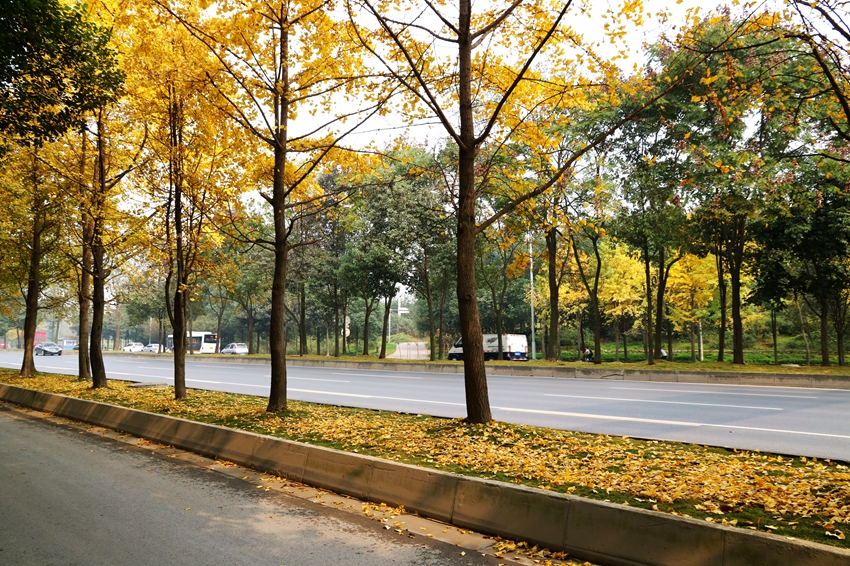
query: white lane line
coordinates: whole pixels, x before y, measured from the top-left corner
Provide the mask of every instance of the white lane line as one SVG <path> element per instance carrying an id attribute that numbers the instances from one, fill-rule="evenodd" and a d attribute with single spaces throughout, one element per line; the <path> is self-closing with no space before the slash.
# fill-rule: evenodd
<path id="1" fill-rule="evenodd" d="M 780 411 L 785 409 L 781 408 L 754 406 L 746 406 L 719 404 L 669 401 L 633 399 L 587 396 L 548 394 L 544 394 L 544 396 L 551 397 L 559 397 L 580 399 L 601 400 L 627 402 L 650 403 L 685 405 L 691 405 L 715 407 L 734 408 L 769 410 Z"/>
<path id="2" fill-rule="evenodd" d="M 592 419 L 669 425 L 695 428 L 702 427 L 729 429 L 801 435 L 845 439 L 850 439 L 850 435 L 844 435 L 755 427 L 681 421 L 677 421 L 631 417 L 553 411 L 494 406 L 493 409 L 513 412 L 530 413 Z M 296 389 L 290 389 L 290 391 L 326 395 L 367 399 L 378 399 L 393 400 L 455 406 L 465 406 L 465 403 L 455 403 L 415 399 L 356 394 Z"/>
<path id="3" fill-rule="evenodd" d="M 173 376 L 170 376 L 158 374 L 147 374 L 131 373 L 119 372 L 111 371 L 107 370 L 107 374 L 110 375 L 130 376 L 139 377 L 150 377 L 163 379 L 174 380 Z"/>
<path id="4" fill-rule="evenodd" d="M 220 385 L 227 385 L 243 387 L 250 387 L 259 388 L 267 390 L 269 389 L 269 385 L 260 385 L 232 382 L 192 379 L 186 379 L 186 383 L 198 383 Z M 115 375 L 119 375 L 143 377 L 153 377 L 173 382 L 174 378 L 170 376 L 139 374 L 112 372 L 107 372 Z"/>
<path id="5" fill-rule="evenodd" d="M 350 383 L 350 380 L 338 380 L 328 379 L 314 378 L 292 377 L 287 376 L 287 380 L 295 380 L 314 381 L 323 382 L 346 383 Z M 270 375 L 266 377 L 270 377 Z"/>
<path id="6" fill-rule="evenodd" d="M 187 359 L 186 362 L 196 366 L 206 365 L 207 366 L 211 366 L 219 368 L 226 368 L 231 369 L 235 367 L 258 367 L 260 368 L 269 366 L 271 364 L 263 363 L 239 362 L 228 362 L 196 361 Z"/>
<path id="7" fill-rule="evenodd" d="M 364 394 L 342 393 L 315 390 L 293 389 L 289 389 L 289 391 L 335 396 L 361 398 L 366 399 L 375 399 L 392 400 L 422 403 L 457 406 L 466 406 L 465 403 L 445 402 L 420 399 L 414 399 L 393 397 L 370 395 Z"/>
<path id="8" fill-rule="evenodd" d="M 261 385 L 240 383 L 206 380 L 191 379 L 187 379 L 186 382 L 211 384 L 228 385 L 243 387 L 250 387 L 259 388 L 263 389 L 268 390 L 270 386 L 268 385 Z"/>
<path id="9" fill-rule="evenodd" d="M 339 375 L 350 376 L 367 377 L 388 378 L 397 379 L 420 380 L 425 379 L 421 377 L 413 377 L 394 375 L 390 374 L 388 375 L 384 375 L 361 373 L 354 373 L 332 372 L 331 375 Z"/>
<path id="10" fill-rule="evenodd" d="M 695 422 L 646 419 L 640 418 L 565 412 L 527 409 L 503 407 L 492 407 L 492 408 L 506 411 L 583 418 L 601 420 L 608 420 L 662 424 L 689 427 L 704 427 L 729 429 L 800 435 L 845 439 L 850 439 L 850 435 L 844 435 L 768 428 Z"/>
<path id="11" fill-rule="evenodd" d="M 729 392 L 705 391 L 681 389 L 660 389 L 649 387 L 645 388 L 633 387 L 620 387 L 614 386 L 609 389 L 651 392 L 660 391 L 658 392 L 693 393 L 719 395 L 748 396 L 785 398 L 806 399 L 819 399 L 815 396 L 790 395 L 751 393 Z"/>
<path id="12" fill-rule="evenodd" d="M 293 377 L 287 376 L 287 381 L 294 380 L 316 381 L 321 382 L 346 383 L 351 383 L 347 380 L 337 380 L 329 379 L 313 378 Z M 271 378 L 271 375 L 262 376 L 266 378 Z"/>

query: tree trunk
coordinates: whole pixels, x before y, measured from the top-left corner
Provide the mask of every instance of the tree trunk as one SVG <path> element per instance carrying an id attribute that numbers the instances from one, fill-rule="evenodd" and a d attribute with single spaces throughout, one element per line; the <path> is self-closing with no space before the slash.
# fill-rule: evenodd
<path id="1" fill-rule="evenodd" d="M 646 301 L 647 303 L 645 317 L 646 321 L 645 336 L 645 349 L 647 364 L 654 365 L 654 354 L 652 330 L 652 314 L 653 310 L 652 305 L 651 270 L 651 261 L 649 248 L 646 244 L 643 249 Z"/>
<path id="2" fill-rule="evenodd" d="M 833 294 L 831 299 L 830 316 L 832 320 L 833 328 L 836 337 L 837 347 L 838 365 L 842 367 L 845 365 L 845 351 L 844 342 L 848 309 L 847 297 L 844 292 Z"/>
<path id="3" fill-rule="evenodd" d="M 620 341 L 619 324 L 619 320 L 615 319 L 613 323 L 614 336 L 615 340 L 615 361 L 619 363 L 620 361 Z"/>
<path id="4" fill-rule="evenodd" d="M 224 309 L 224 305 L 219 305 L 220 307 L 217 312 L 216 329 L 216 345 L 215 352 L 216 354 L 220 353 L 221 339 L 221 331 L 222 321 Z"/>
<path id="5" fill-rule="evenodd" d="M 623 338 L 623 359 L 624 363 L 628 363 L 628 343 L 627 330 L 625 321 L 623 321 L 622 340 Z"/>
<path id="6" fill-rule="evenodd" d="M 120 329 L 121 331 L 120 305 L 116 301 L 115 310 L 115 323 L 116 327 L 115 332 L 112 350 L 115 351 L 121 351 L 121 346 Z"/>
<path id="7" fill-rule="evenodd" d="M 105 278 L 103 273 L 104 253 L 103 247 L 100 241 L 102 237 L 97 226 L 95 228 L 94 241 L 92 259 L 93 257 L 92 332 L 90 350 L 93 388 L 104 388 L 108 386 L 100 339 L 102 335 L 106 301 L 105 296 Z"/>
<path id="8" fill-rule="evenodd" d="M 41 290 L 40 277 L 41 249 L 41 238 L 43 230 L 42 213 L 39 193 L 36 187 L 34 193 L 32 246 L 31 248 L 27 290 L 25 301 L 24 340 L 24 352 L 20 377 L 32 377 L 36 372 L 33 355 L 35 343 L 35 335 L 37 323 L 39 295 Z M 33 177 L 35 180 L 37 173 L 33 162 Z"/>
<path id="9" fill-rule="evenodd" d="M 777 324 L 777 320 L 776 313 L 775 309 L 771 309 L 771 329 L 773 344 L 773 353 L 774 365 L 778 365 L 778 347 Z"/>
<path id="10" fill-rule="evenodd" d="M 347 312 L 348 301 L 346 297 L 343 301 L 343 311 L 342 309 L 344 327 L 342 331 L 342 349 L 344 354 L 348 355 L 348 340 L 349 324 L 346 322 L 348 318 Z"/>
<path id="11" fill-rule="evenodd" d="M 430 283 L 430 276 L 428 266 L 428 256 L 426 251 L 423 258 L 423 271 L 425 290 L 425 295 L 428 312 L 429 334 L 429 357 L 430 361 L 435 361 L 436 353 L 435 343 L 436 335 L 435 320 L 433 306 L 433 296 Z"/>
<path id="12" fill-rule="evenodd" d="M 546 241 L 548 258 L 548 266 L 549 310 L 549 333 L 545 351 L 547 361 L 555 361 L 560 359 L 560 323 L 559 300 L 559 283 L 557 275 L 557 229 L 553 227 L 546 232 Z"/>
<path id="13" fill-rule="evenodd" d="M 188 299 L 185 286 L 187 280 L 186 267 L 184 263 L 184 238 L 182 193 L 182 165 L 175 151 L 172 160 L 172 182 L 174 194 L 174 214 L 176 254 L 176 286 L 173 299 L 174 313 L 172 320 L 174 343 L 174 379 L 175 399 L 182 399 L 187 397 L 187 391 L 185 381 L 185 367 L 187 332 L 187 317 Z M 176 101 L 172 101 L 170 112 L 172 123 L 172 137 L 171 142 L 172 148 L 180 148 L 181 136 L 179 125 L 179 108 Z"/>
<path id="14" fill-rule="evenodd" d="M 258 353 L 254 343 L 254 319 L 253 304 L 249 302 L 246 310 L 247 320 L 248 343 L 249 349 L 249 354 L 254 354 Z"/>
<path id="15" fill-rule="evenodd" d="M 701 320 L 699 320 L 698 325 L 698 333 L 699 355 L 699 361 L 703 363 L 704 359 L 703 334 L 703 333 Z"/>
<path id="16" fill-rule="evenodd" d="M 374 299 L 364 297 L 364 301 L 366 306 L 365 310 L 364 325 L 363 330 L 364 334 L 363 339 L 363 346 L 362 355 L 367 356 L 369 355 L 369 351 L 370 319 L 372 311 L 374 307 Z"/>
<path id="17" fill-rule="evenodd" d="M 821 359 L 822 357 L 821 366 L 826 367 L 831 365 L 829 354 L 829 339 L 828 335 L 829 317 L 829 305 L 825 296 L 821 296 L 819 301 L 821 312 L 819 313 L 820 325 Z"/>
<path id="18" fill-rule="evenodd" d="M 577 334 L 577 347 L 579 355 L 579 359 L 582 359 L 584 355 L 584 350 L 586 349 L 583 330 L 583 312 L 576 312 Z"/>
<path id="19" fill-rule="evenodd" d="M 661 351 L 663 340 L 664 314 L 664 295 L 666 284 L 666 279 L 664 276 L 664 271 L 666 260 L 666 254 L 664 248 L 659 251 L 658 272 L 658 276 L 656 292 L 654 339 L 654 357 L 657 359 L 661 357 Z"/>
<path id="20" fill-rule="evenodd" d="M 717 362 L 725 362 L 725 339 L 727 323 L 727 288 L 722 250 L 718 245 L 716 249 L 715 260 L 717 269 L 720 316 L 720 324 L 718 334 L 718 351 Z"/>
<path id="21" fill-rule="evenodd" d="M 741 273 L 743 265 L 744 244 L 746 216 L 740 215 L 735 218 L 735 232 L 734 247 L 731 251 L 730 272 L 732 296 L 733 347 L 733 364 L 744 364 L 743 339 L 743 329 L 741 291 Z"/>
<path id="22" fill-rule="evenodd" d="M 591 302 L 591 306 L 593 313 L 594 339 L 594 364 L 602 364 L 601 355 L 601 328 L 602 330 L 600 310 L 598 303 L 597 289 L 594 289 L 593 298 Z"/>
<path id="23" fill-rule="evenodd" d="M 806 366 L 810 366 L 810 347 L 808 338 L 806 332 L 805 326 L 805 322 L 799 300 L 796 296 L 795 298 L 795 302 L 798 311 L 801 328 L 802 336 L 804 340 L 806 356 Z"/>
<path id="24" fill-rule="evenodd" d="M 392 297 L 385 297 L 384 302 L 384 311 L 382 332 L 380 352 L 378 357 L 381 359 L 386 359 L 386 349 L 388 328 Z"/>
<path id="25" fill-rule="evenodd" d="M 93 291 L 92 298 L 92 338 L 89 352 L 92 376 L 93 388 L 104 388 L 108 386 L 100 339 L 102 334 L 106 306 L 105 293 L 106 278 L 108 277 L 103 239 L 104 208 L 107 190 L 106 184 L 105 141 L 103 118 L 103 110 L 98 111 L 96 139 L 97 155 L 91 203 L 92 216 L 91 223 L 91 267 Z M 119 322 L 118 308 L 116 308 L 116 339 L 120 327 Z"/>
<path id="26" fill-rule="evenodd" d="M 188 352 L 188 356 L 194 356 L 202 345 L 202 337 L 199 337 L 199 349 L 194 348 L 195 338 L 193 328 L 193 319 L 191 311 L 191 298 L 188 289 L 184 297 L 185 305 L 187 313 L 187 330 Z"/>
<path id="27" fill-rule="evenodd" d="M 478 142 L 475 137 L 473 107 L 472 80 L 472 44 L 474 40 L 471 31 L 471 0 L 460 0 L 458 18 L 458 65 L 459 81 L 458 100 L 460 127 L 458 159 L 457 238 L 457 293 L 461 335 L 464 347 L 464 379 L 467 415 L 467 421 L 473 423 L 485 423 L 492 420 L 487 383 L 486 368 L 483 357 L 483 337 L 478 309 L 475 267 L 476 213 L 475 161 L 478 151 Z"/>
<path id="28" fill-rule="evenodd" d="M 690 324 L 690 343 L 691 359 L 691 363 L 696 363 L 696 342 L 695 338 L 696 330 L 696 323 L 692 321 Z"/>
<path id="29" fill-rule="evenodd" d="M 674 362 L 673 339 L 673 327 L 672 323 L 668 318 L 667 325 L 667 338 L 668 352 L 667 361 Z"/>
<path id="30" fill-rule="evenodd" d="M 307 341 L 308 341 L 308 337 L 306 319 L 306 292 L 303 280 L 299 285 L 299 345 L 300 343 L 299 353 L 302 357 L 309 353 Z"/>
<path id="31" fill-rule="evenodd" d="M 444 313 L 446 300 L 448 292 L 448 275 L 444 270 L 442 281 L 441 293 L 440 297 L 439 316 L 439 359 L 443 360 L 445 355 L 444 322 Z"/>
<path id="32" fill-rule="evenodd" d="M 281 192 L 281 202 L 275 206 L 275 261 L 272 288 L 272 298 L 270 328 L 271 387 L 267 411 L 276 413 L 287 410 L 287 384 L 285 330 L 285 290 L 288 261 L 288 246 L 286 240 L 285 220 L 283 206 L 283 197 Z M 283 183 L 283 160 L 276 150 L 275 176 L 281 175 L 279 183 Z M 276 185 L 275 192 L 279 190 Z"/>
<path id="33" fill-rule="evenodd" d="M 173 303 L 174 307 L 174 317 L 172 321 L 173 333 L 174 375 L 175 399 L 182 399 L 187 397 L 187 392 L 185 382 L 185 364 L 187 343 L 186 312 L 186 306 L 185 295 L 179 284 L 177 289 L 174 293 Z"/>
<path id="34" fill-rule="evenodd" d="M 335 282 L 333 296 L 334 294 L 334 357 L 340 357 L 340 335 L 342 331 L 340 324 L 340 318 L 338 289 Z"/>

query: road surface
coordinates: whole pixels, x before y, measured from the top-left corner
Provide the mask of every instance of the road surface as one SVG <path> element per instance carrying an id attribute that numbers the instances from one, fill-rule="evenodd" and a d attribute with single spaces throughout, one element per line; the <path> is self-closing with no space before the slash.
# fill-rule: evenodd
<path id="1" fill-rule="evenodd" d="M 850 391 L 798 388 L 567 379 L 505 376 L 489 376 L 487 384 L 494 418 L 503 421 L 571 430 L 694 443 L 849 461 L 850 453 Z M 458 418 L 465 417 L 463 375 L 324 368 L 289 367 L 288 374 L 289 398 L 324 403 Z M 187 386 L 267 396 L 269 390 L 270 366 L 219 362 L 207 357 L 187 361 Z M 174 383 L 171 358 L 106 356 L 108 378 L 147 382 Z M 35 358 L 39 371 L 76 374 L 76 356 Z M 0 367 L 20 367 L 21 352 L 0 352 Z"/>
<path id="2" fill-rule="evenodd" d="M 427 538 L 419 529 L 408 529 L 401 534 L 365 517 L 358 505 L 353 512 L 327 507 L 287 494 L 277 484 L 261 483 L 272 489 L 256 489 L 258 480 L 244 481 L 240 476 L 218 472 L 144 448 L 23 415 L 0 402 L 0 564 L 20 566 L 146 566 L 150 565 L 319 566 L 334 564 L 373 566 L 417 566 L 494 565 L 506 562 L 456 545 Z"/>

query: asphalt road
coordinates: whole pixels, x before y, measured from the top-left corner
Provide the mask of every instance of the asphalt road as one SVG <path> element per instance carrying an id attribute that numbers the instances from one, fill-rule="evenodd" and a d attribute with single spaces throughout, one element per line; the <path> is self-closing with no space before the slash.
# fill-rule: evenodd
<path id="1" fill-rule="evenodd" d="M 401 536 L 362 515 L 326 507 L 281 492 L 256 489 L 255 483 L 158 455 L 153 451 L 24 416 L 0 403 L 0 564 L 20 566 L 146 566 L 150 565 L 321 566 L 332 564 L 375 566 L 434 566 L 491 565 L 505 561 L 422 536 Z"/>
<path id="2" fill-rule="evenodd" d="M 660 383 L 622 381 L 490 376 L 488 380 L 492 412 L 497 420 L 571 430 L 694 443 L 848 461 L 850 457 L 850 391 L 798 388 Z M 459 374 L 444 374 L 291 367 L 288 372 L 289 398 L 332 404 L 459 418 L 465 416 L 463 377 Z M 223 390 L 266 396 L 269 390 L 270 366 L 224 363 L 202 358 L 187 362 L 187 383 L 188 387 Z M 105 357 L 109 378 L 139 381 L 172 383 L 173 370 L 171 359 Z M 76 374 L 76 356 L 35 358 L 38 370 Z M 21 353 L 0 353 L 0 367 L 20 367 Z"/>

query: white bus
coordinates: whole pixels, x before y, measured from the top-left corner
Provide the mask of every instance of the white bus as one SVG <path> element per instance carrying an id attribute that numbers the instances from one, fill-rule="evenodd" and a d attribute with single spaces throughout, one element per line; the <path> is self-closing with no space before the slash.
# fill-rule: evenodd
<path id="1" fill-rule="evenodd" d="M 192 332 L 190 337 L 187 331 L 187 351 L 190 349 L 195 353 L 203 354 L 216 352 L 216 346 L 218 337 L 216 333 L 199 331 Z M 166 351 L 170 352 L 173 351 L 174 345 L 173 335 L 168 335 L 166 341 Z"/>

